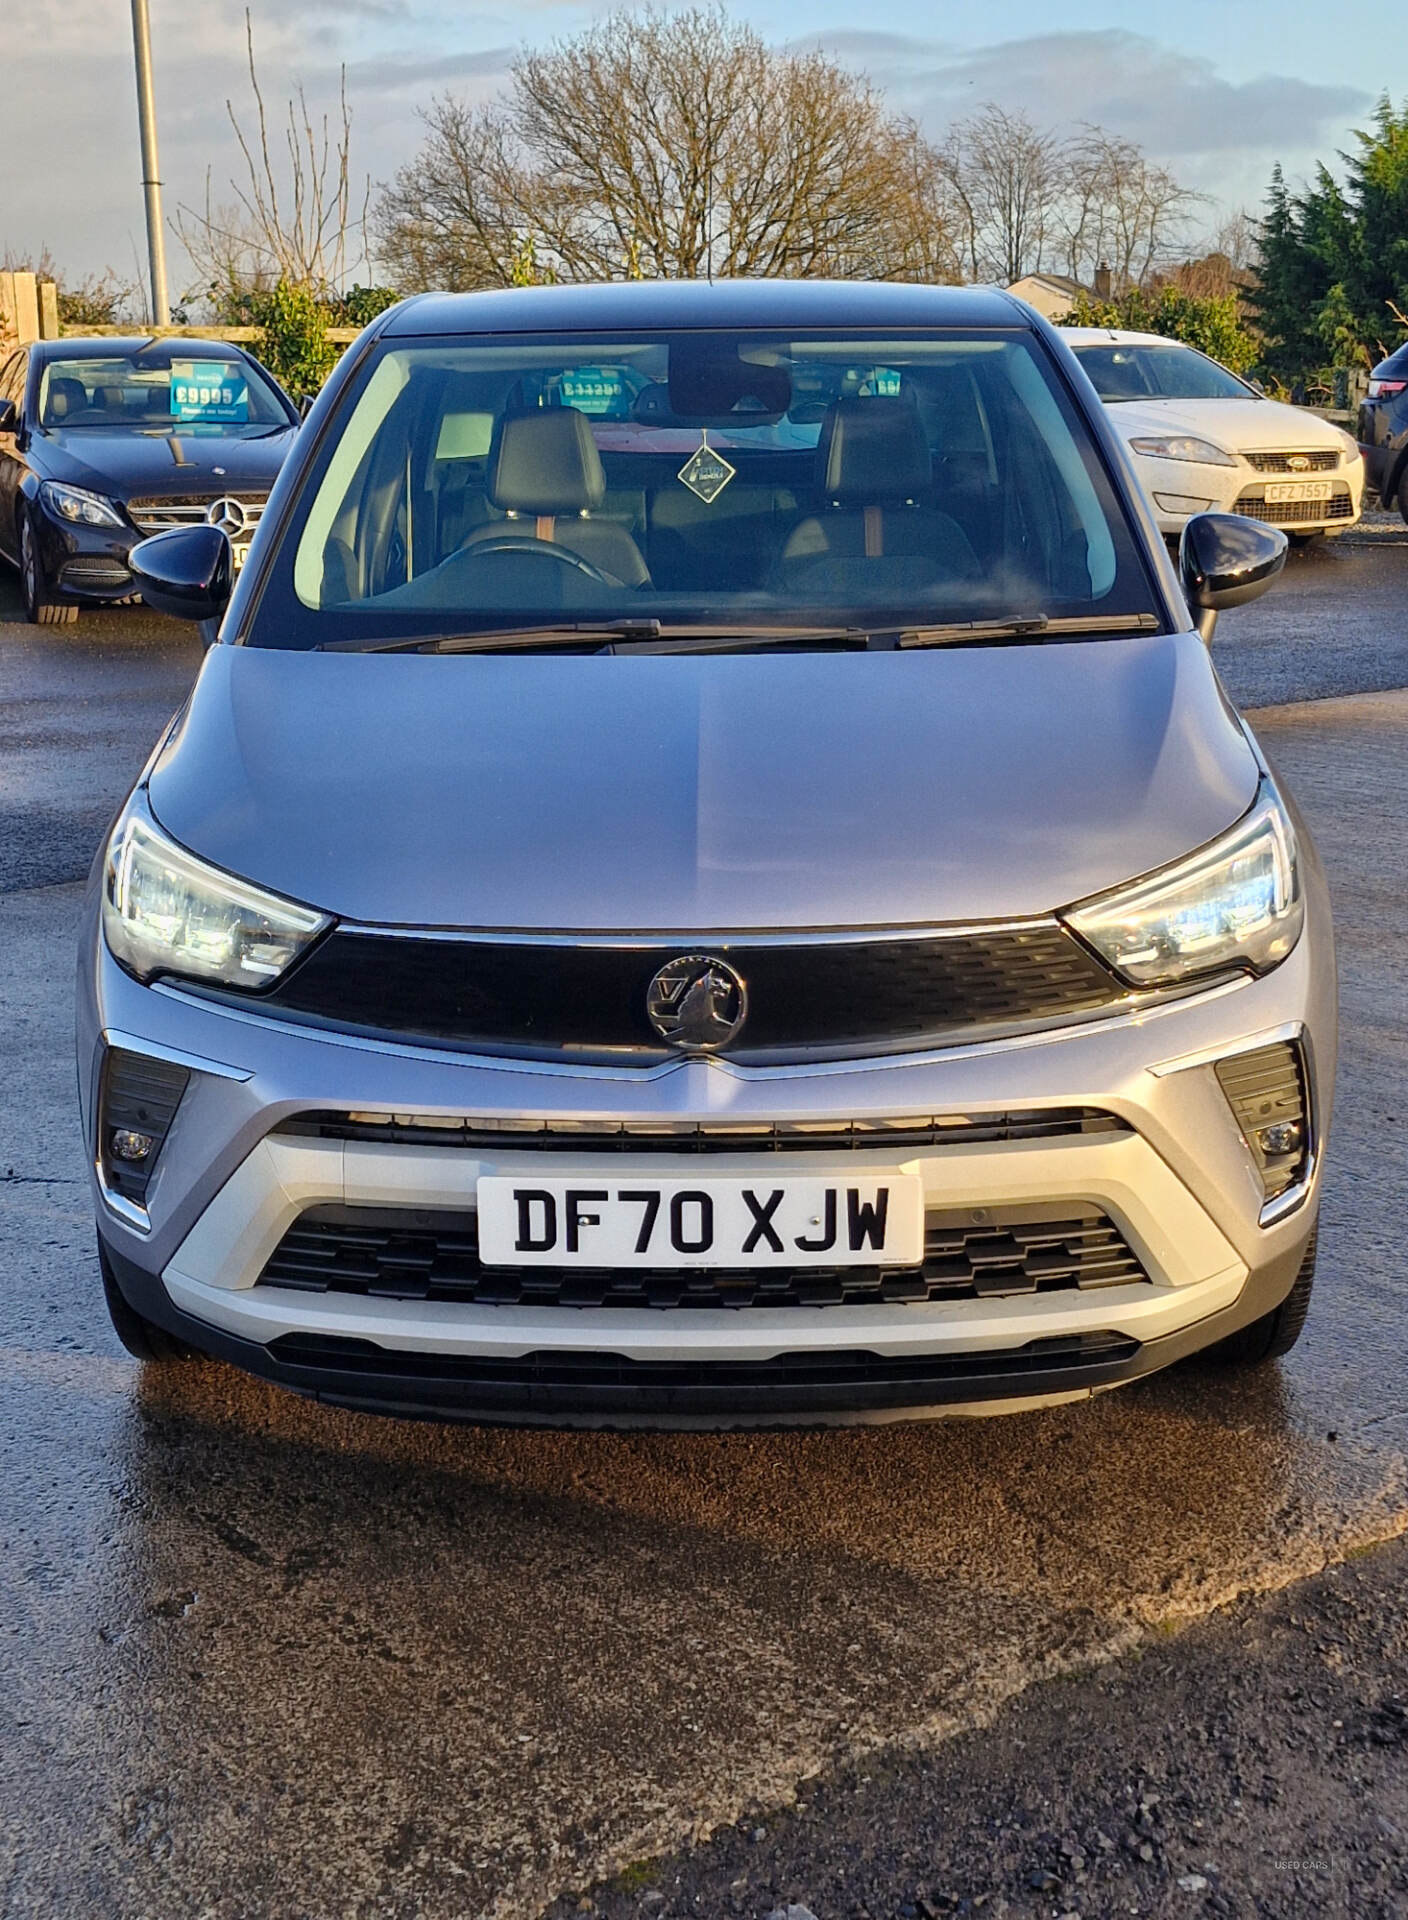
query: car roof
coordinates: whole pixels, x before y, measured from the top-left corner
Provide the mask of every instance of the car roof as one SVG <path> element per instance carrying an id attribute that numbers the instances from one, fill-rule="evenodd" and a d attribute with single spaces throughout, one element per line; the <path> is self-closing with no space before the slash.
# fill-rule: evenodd
<path id="1" fill-rule="evenodd" d="M 1067 343 L 1074 347 L 1099 344 L 1144 345 L 1167 347 L 1187 345 L 1166 335 L 1139 331 L 1092 327 L 1062 327 L 1058 330 Z"/>
<path id="2" fill-rule="evenodd" d="M 414 297 L 391 310 L 382 329 L 390 337 L 490 332 L 597 331 L 625 329 L 893 327 L 899 329 L 963 326 L 982 328 L 1031 327 L 1034 318 L 1026 307 L 995 288 L 960 288 L 888 282 L 738 279 L 713 281 L 633 281 L 504 289 L 462 294 L 430 294 Z"/>
<path id="3" fill-rule="evenodd" d="M 35 343 L 35 356 L 44 361 L 108 357 L 128 357 L 146 353 L 158 366 L 173 355 L 211 360 L 239 360 L 247 357 L 239 346 L 222 340 L 196 339 L 184 336 L 140 334 L 129 336 L 72 336 Z"/>

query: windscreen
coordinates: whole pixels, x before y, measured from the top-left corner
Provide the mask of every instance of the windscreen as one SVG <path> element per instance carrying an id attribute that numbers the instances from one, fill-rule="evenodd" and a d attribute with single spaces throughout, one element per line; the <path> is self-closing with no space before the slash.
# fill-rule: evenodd
<path id="1" fill-rule="evenodd" d="M 1183 345 L 1154 346 L 1121 344 L 1079 345 L 1073 350 L 1102 400 L 1109 402 L 1156 399 L 1244 399 L 1256 397 L 1255 390 L 1212 359 Z"/>
<path id="2" fill-rule="evenodd" d="M 135 354 L 51 360 L 45 365 L 38 400 L 39 421 L 44 427 L 68 430 L 130 429 L 239 432 L 290 426 L 290 417 L 278 395 L 251 361 L 202 356 L 199 342 L 191 342 L 189 353 L 175 354 L 164 347 L 157 355 Z"/>
<path id="3" fill-rule="evenodd" d="M 387 340 L 349 388 L 304 484 L 247 637 L 253 645 L 301 646 L 439 635 L 569 620 L 750 621 L 763 628 L 810 617 L 851 624 L 1158 611 L 1120 501 L 1079 414 L 1035 336 L 1016 330 L 800 337 L 753 332 Z"/>

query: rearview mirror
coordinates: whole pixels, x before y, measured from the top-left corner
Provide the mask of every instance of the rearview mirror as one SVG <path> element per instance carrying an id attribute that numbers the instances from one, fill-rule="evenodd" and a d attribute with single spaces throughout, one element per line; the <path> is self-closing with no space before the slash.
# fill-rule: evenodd
<path id="1" fill-rule="evenodd" d="M 1287 536 L 1278 529 L 1240 515 L 1207 512 L 1193 516 L 1184 527 L 1179 550 L 1179 568 L 1183 590 L 1199 632 L 1206 642 L 1212 638 L 1218 612 L 1247 603 L 1263 594 L 1281 572 L 1288 550 Z"/>
<path id="2" fill-rule="evenodd" d="M 17 432 L 19 424 L 19 415 L 13 398 L 0 399 L 0 433 L 12 434 Z"/>
<path id="3" fill-rule="evenodd" d="M 229 540 L 220 529 L 204 523 L 166 530 L 136 544 L 128 558 L 134 581 L 145 602 L 156 611 L 187 621 L 212 621 L 222 617 L 229 600 L 233 581 L 233 559 Z"/>
<path id="4" fill-rule="evenodd" d="M 746 359 L 737 344 L 705 337 L 701 339 L 682 338 L 671 345 L 668 372 L 669 409 L 677 424 L 720 427 L 774 424 L 786 412 L 791 400 L 791 378 L 785 366 Z"/>

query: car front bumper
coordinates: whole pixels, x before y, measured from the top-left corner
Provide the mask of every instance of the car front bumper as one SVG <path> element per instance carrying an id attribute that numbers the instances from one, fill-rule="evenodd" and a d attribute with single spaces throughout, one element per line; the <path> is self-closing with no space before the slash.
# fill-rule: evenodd
<path id="1" fill-rule="evenodd" d="M 1353 459 L 1328 472 L 1306 475 L 1264 473 L 1242 460 L 1233 467 L 1167 460 L 1131 453 L 1139 476 L 1150 498 L 1157 523 L 1165 536 L 1178 535 L 1191 516 L 1202 511 L 1239 512 L 1294 533 L 1342 531 L 1360 519 L 1364 486 L 1364 461 Z M 1324 502 L 1273 503 L 1265 500 L 1267 486 L 1306 479 L 1328 481 L 1332 496 Z"/>
<path id="2" fill-rule="evenodd" d="M 144 537 L 135 528 L 91 526 L 64 520 L 41 501 L 33 511 L 39 551 L 50 592 L 83 605 L 131 599 L 136 592 L 129 566 L 130 551 Z"/>
<path id="3" fill-rule="evenodd" d="M 693 1059 L 646 1071 L 477 1058 L 311 1029 L 133 981 L 107 955 L 91 903 L 79 968 L 79 1061 L 84 1127 L 95 1151 L 97 1094 L 109 1045 L 174 1061 L 191 1071 L 140 1214 L 93 1176 L 100 1232 L 122 1290 L 145 1317 L 264 1376 L 337 1403 L 466 1418 L 556 1423 L 709 1425 L 892 1418 L 1038 1404 L 1086 1395 L 1155 1369 L 1270 1311 L 1290 1289 L 1314 1222 L 1336 1042 L 1333 953 L 1323 879 L 1309 861 L 1307 931 L 1280 969 L 1131 1014 L 913 1057 L 753 1070 Z M 325 1206 L 470 1213 L 483 1174 L 602 1177 L 602 1155 L 558 1147 L 507 1152 L 284 1131 L 309 1113 L 543 1118 L 548 1121 L 744 1123 L 1025 1111 L 1076 1106 L 1116 1116 L 1122 1131 L 935 1147 L 710 1155 L 709 1172 L 769 1175 L 901 1168 L 922 1178 L 927 1210 L 1094 1205 L 1116 1225 L 1147 1277 L 1094 1288 L 932 1302 L 772 1307 L 543 1307 L 291 1290 L 260 1280 L 273 1250 L 305 1209 Z M 1306 1184 L 1289 1205 L 1267 1210 L 1261 1182 L 1213 1068 L 1218 1059 L 1290 1036 L 1303 1038 L 1313 1082 L 1317 1151 Z M 611 1151 L 610 1175 L 680 1176 L 700 1164 L 667 1152 Z"/>

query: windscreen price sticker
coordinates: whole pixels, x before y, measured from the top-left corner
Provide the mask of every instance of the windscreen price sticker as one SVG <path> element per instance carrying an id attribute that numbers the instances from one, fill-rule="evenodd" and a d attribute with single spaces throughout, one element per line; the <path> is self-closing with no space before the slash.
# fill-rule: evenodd
<path id="1" fill-rule="evenodd" d="M 229 362 L 173 361 L 171 365 L 171 410 L 173 417 L 181 421 L 246 423 L 248 419 L 249 401 L 247 380 L 242 370 Z"/>

